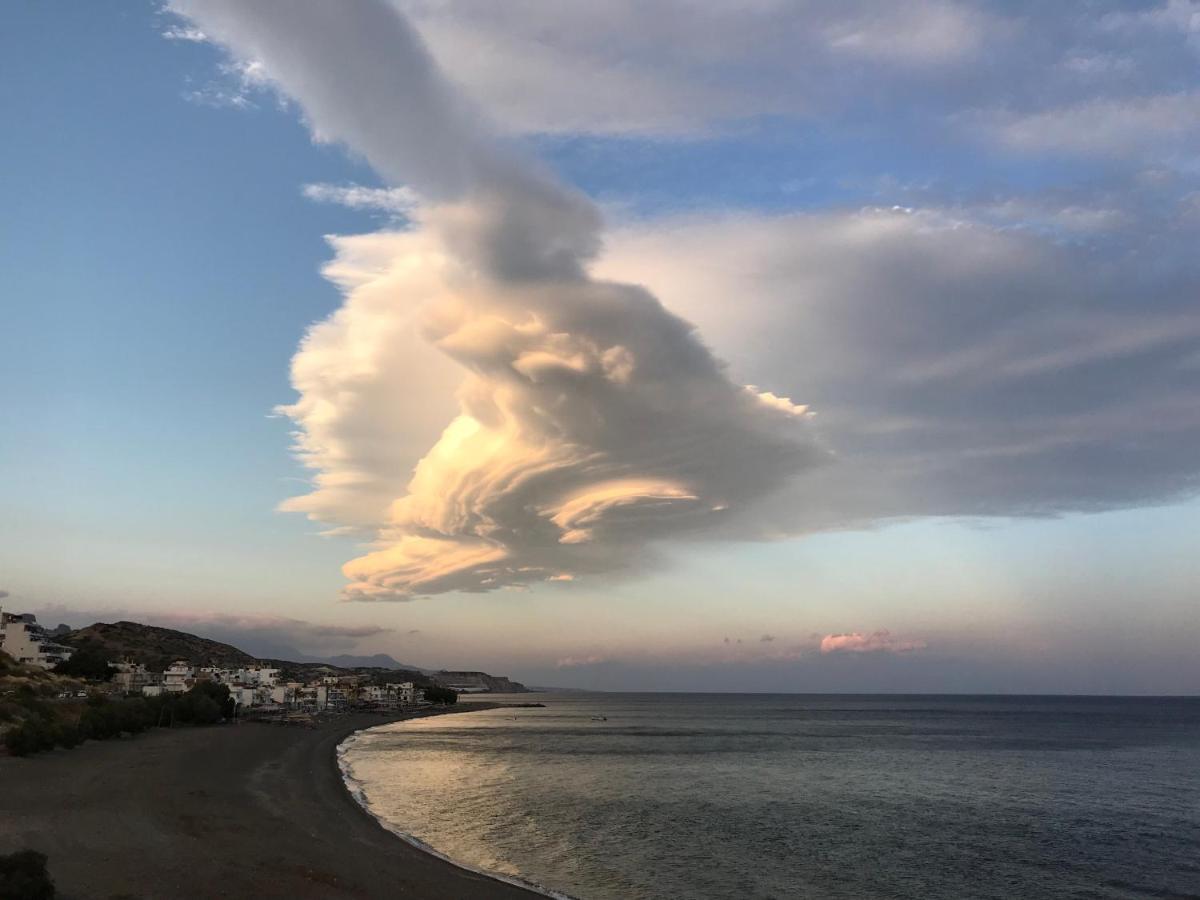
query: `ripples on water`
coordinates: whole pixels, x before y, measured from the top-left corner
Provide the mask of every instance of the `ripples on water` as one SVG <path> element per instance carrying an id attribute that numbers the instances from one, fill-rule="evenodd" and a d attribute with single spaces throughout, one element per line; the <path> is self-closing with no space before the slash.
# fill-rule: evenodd
<path id="1" fill-rule="evenodd" d="M 522 695 L 512 700 L 542 700 L 546 709 L 492 710 L 393 725 L 353 738 L 344 757 L 375 815 L 469 866 L 520 877 L 585 900 L 668 898 L 1156 898 L 1200 897 L 1200 699 L 1168 699 L 594 694 L 590 695 Z"/>

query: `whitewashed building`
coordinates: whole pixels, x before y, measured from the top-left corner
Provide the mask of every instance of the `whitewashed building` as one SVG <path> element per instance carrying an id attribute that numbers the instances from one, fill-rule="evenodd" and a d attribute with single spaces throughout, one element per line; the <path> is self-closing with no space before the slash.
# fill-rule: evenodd
<path id="1" fill-rule="evenodd" d="M 41 626 L 37 625 L 34 614 L 13 614 L 0 611 L 0 649 L 19 662 L 36 666 L 46 669 L 50 669 L 69 658 L 73 652 L 71 648 L 53 641 Z"/>
<path id="2" fill-rule="evenodd" d="M 163 691 L 169 693 L 183 693 L 193 686 L 195 679 L 195 671 L 191 665 L 183 660 L 177 660 L 163 672 L 162 685 Z"/>

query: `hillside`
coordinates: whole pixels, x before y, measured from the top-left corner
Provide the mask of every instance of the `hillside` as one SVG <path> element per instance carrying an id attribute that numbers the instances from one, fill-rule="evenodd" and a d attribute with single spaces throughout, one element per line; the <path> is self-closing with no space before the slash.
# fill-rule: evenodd
<path id="1" fill-rule="evenodd" d="M 62 642 L 78 649 L 89 648 L 112 660 L 128 659 L 134 662 L 143 663 L 153 670 L 160 670 L 175 660 L 183 659 L 194 665 L 216 665 L 224 667 L 235 667 L 255 664 L 255 658 L 233 646 L 171 629 L 124 621 L 114 623 L 97 623 L 82 629 L 75 630 L 60 638 Z"/>
<path id="2" fill-rule="evenodd" d="M 525 685 L 511 680 L 506 677 L 494 676 L 487 673 L 475 671 L 449 671 L 443 670 L 432 674 L 433 679 L 444 686 L 471 692 L 492 693 L 525 693 L 529 690 Z"/>

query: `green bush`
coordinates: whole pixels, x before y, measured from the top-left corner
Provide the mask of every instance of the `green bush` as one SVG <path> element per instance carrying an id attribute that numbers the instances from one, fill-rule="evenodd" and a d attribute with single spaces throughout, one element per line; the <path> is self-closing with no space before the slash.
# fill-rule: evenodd
<path id="1" fill-rule="evenodd" d="M 30 850 L 26 850 L 7 855 L 0 855 L 0 896 L 8 900 L 52 900 L 56 895 L 55 888 L 46 868 L 47 859 L 44 854 Z"/>

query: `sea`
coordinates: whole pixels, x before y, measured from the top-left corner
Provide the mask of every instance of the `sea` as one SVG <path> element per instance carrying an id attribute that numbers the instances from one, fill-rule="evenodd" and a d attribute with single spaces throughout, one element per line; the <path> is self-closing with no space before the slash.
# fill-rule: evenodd
<path id="1" fill-rule="evenodd" d="M 551 896 L 596 900 L 643 898 L 843 898 L 860 900 L 997 898 L 1200 898 L 1200 698 L 1157 698 L 563 693 L 480 698 L 545 703 L 545 708 L 493 709 L 387 725 L 352 736 L 340 750 L 343 773 L 368 810 L 395 832 L 465 866 L 538 887 Z"/>

